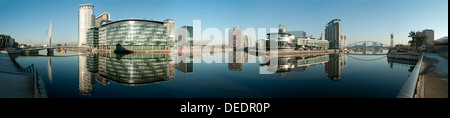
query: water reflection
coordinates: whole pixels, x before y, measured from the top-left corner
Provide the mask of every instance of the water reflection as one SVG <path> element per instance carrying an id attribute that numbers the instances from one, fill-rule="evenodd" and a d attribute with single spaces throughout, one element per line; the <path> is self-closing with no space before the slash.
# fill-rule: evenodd
<path id="1" fill-rule="evenodd" d="M 175 63 L 170 59 L 169 55 L 165 54 L 131 54 L 127 55 L 121 54 L 103 54 L 93 54 L 85 56 L 79 56 L 79 89 L 82 94 L 92 94 L 93 90 L 94 80 L 96 80 L 104 85 L 108 85 L 110 80 L 119 83 L 126 85 L 136 85 L 152 83 L 157 82 L 166 81 L 175 77 Z"/>
<path id="2" fill-rule="evenodd" d="M 415 65 L 417 62 L 417 60 L 409 60 L 401 59 L 391 58 L 387 58 L 388 63 L 389 63 L 391 71 L 393 68 L 394 70 L 394 66 L 398 66 L 396 67 L 403 69 L 405 68 L 408 69 L 408 72 L 412 72 L 413 68 L 414 70 Z"/>
<path id="3" fill-rule="evenodd" d="M 346 59 L 344 55 L 345 54 L 310 54 L 306 55 L 301 55 L 279 56 L 278 59 L 278 64 L 276 70 L 270 70 L 270 67 L 267 71 L 278 73 L 279 73 L 280 76 L 286 76 L 288 72 L 294 71 L 297 72 L 304 72 L 307 68 L 307 67 L 315 65 L 325 65 L 325 71 L 327 76 L 331 79 L 336 81 L 341 79 L 340 78 L 341 72 L 341 68 L 346 65 Z M 261 66 L 269 66 L 270 62 L 268 58 L 261 58 L 260 65 Z"/>
<path id="4" fill-rule="evenodd" d="M 48 57 L 47 71 L 47 73 L 50 83 L 52 83 L 52 70 L 51 61 L 51 57 Z"/>
<path id="5" fill-rule="evenodd" d="M 366 48 L 368 49 L 364 48 L 356 48 L 358 49 L 354 49 L 350 52 L 353 54 L 357 54 L 368 55 L 375 55 L 386 54 L 388 51 L 385 49 L 378 49 Z"/>
<path id="6" fill-rule="evenodd" d="M 330 54 L 329 56 L 329 60 L 325 65 L 325 71 L 327 76 L 332 80 L 337 81 L 341 80 L 340 75 L 341 77 L 341 68 L 346 65 L 346 61 L 347 63 L 345 56 L 342 54 L 337 53 L 333 54 Z"/>
<path id="7" fill-rule="evenodd" d="M 194 71 L 194 64 L 193 59 L 194 61 L 194 56 L 191 52 L 191 54 L 178 54 L 178 56 L 176 56 L 175 61 L 175 62 L 179 62 L 180 63 L 176 63 L 175 66 L 176 69 L 185 73 L 193 73 Z"/>
<path id="8" fill-rule="evenodd" d="M 79 83 L 79 88 L 80 92 L 84 95 L 87 95 L 92 94 L 93 90 L 93 88 L 94 82 L 90 72 L 88 72 L 86 66 L 87 68 L 87 57 L 85 56 L 79 56 L 78 59 L 79 63 L 78 67 Z"/>
<path id="9" fill-rule="evenodd" d="M 271 64 L 260 57 L 249 53 L 234 51 L 230 51 L 218 54 L 226 55 L 222 59 L 229 63 L 216 63 L 210 64 L 201 61 L 203 55 L 176 54 L 172 55 L 162 54 L 131 54 L 127 55 L 99 53 L 86 55 L 73 52 L 61 50 L 61 52 L 50 58 L 46 56 L 42 57 L 23 56 L 16 60 L 22 65 L 29 65 L 36 62 L 39 72 L 48 74 L 41 74 L 45 80 L 50 97 L 201 97 L 283 97 L 395 97 L 407 79 L 411 65 L 415 65 L 415 61 L 402 60 L 387 58 L 386 55 L 332 54 L 282 55 L 271 60 L 280 63 L 273 68 L 265 68 Z M 260 72 L 272 71 L 275 74 L 267 75 Z M 346 80 L 336 83 L 332 80 Z M 283 75 L 282 79 L 273 79 Z M 178 72 L 176 77 L 181 79 L 173 79 Z M 357 94 L 359 93 L 372 93 L 370 94 Z M 52 77 L 54 81 L 50 85 Z M 194 79 L 183 79 L 185 78 L 196 78 Z M 255 59 L 263 59 L 258 61 Z"/>
<path id="10" fill-rule="evenodd" d="M 248 54 L 243 51 L 239 51 L 233 50 L 235 51 L 229 51 L 228 54 L 228 69 L 232 71 L 241 71 L 243 69 L 244 57 L 244 53 L 248 55 Z"/>

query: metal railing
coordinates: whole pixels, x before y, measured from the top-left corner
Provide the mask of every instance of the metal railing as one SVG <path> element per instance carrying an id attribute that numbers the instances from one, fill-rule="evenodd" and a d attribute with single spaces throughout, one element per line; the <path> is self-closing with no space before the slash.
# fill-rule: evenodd
<path id="1" fill-rule="evenodd" d="M 39 95 L 40 93 L 41 95 L 41 92 L 39 88 L 38 77 L 39 75 L 36 68 L 35 68 L 34 64 L 32 64 L 27 67 L 22 70 L 26 73 L 28 73 L 32 74 L 33 80 L 34 95 L 35 97 Z"/>

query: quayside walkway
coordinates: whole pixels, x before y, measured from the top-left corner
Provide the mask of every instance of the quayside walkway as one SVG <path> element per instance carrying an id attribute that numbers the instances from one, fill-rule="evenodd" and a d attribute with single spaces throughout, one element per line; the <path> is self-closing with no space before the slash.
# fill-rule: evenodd
<path id="1" fill-rule="evenodd" d="M 34 98 L 34 87 L 33 76 L 30 74 L 23 72 L 12 60 L 9 55 L 6 51 L 0 51 L 0 98 Z"/>

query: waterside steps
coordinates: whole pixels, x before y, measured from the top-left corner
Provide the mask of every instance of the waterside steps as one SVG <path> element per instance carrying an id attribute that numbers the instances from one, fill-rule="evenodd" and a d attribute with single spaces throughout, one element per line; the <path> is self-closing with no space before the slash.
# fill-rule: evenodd
<path id="1" fill-rule="evenodd" d="M 0 51 L 0 98 L 47 98 L 47 94 L 46 92 L 44 83 L 42 78 L 37 71 L 34 64 L 30 65 L 23 69 L 8 53 L 10 51 Z"/>

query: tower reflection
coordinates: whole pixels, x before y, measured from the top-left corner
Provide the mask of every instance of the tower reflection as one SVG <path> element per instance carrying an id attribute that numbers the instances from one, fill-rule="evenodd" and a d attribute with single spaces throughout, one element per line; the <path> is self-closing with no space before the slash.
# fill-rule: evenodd
<path id="1" fill-rule="evenodd" d="M 84 95 L 89 95 L 93 93 L 93 87 L 94 83 L 95 83 L 91 73 L 89 71 L 88 73 L 87 64 L 87 57 L 85 56 L 79 56 L 78 61 L 79 61 L 78 65 L 79 64 L 78 72 L 79 76 L 79 88 L 80 92 Z"/>
<path id="2" fill-rule="evenodd" d="M 343 54 L 335 53 L 336 54 L 332 54 L 328 55 L 330 56 L 329 60 L 325 65 L 325 71 L 327 76 L 332 80 L 337 81 L 341 80 L 340 75 L 341 77 L 341 67 L 345 65 L 346 65 L 346 61 L 344 61 L 343 56 Z"/>
<path id="3" fill-rule="evenodd" d="M 233 51 L 229 51 L 228 54 L 228 69 L 232 71 L 241 71 L 243 67 L 244 59 L 244 53 L 246 53 L 242 50 L 238 51 L 234 50 Z"/>

